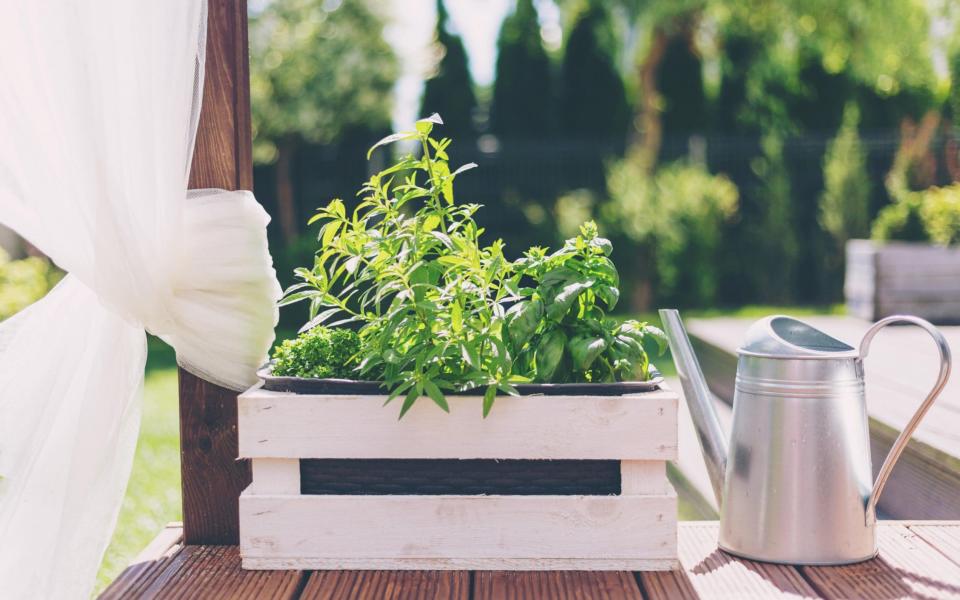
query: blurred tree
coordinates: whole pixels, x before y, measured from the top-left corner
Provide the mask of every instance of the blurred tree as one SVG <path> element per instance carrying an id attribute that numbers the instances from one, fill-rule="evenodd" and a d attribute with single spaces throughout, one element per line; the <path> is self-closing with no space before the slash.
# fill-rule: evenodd
<path id="1" fill-rule="evenodd" d="M 758 184 L 752 195 L 758 201 L 759 217 L 750 225 L 755 228 L 751 236 L 754 243 L 750 256 L 758 293 L 763 302 L 786 304 L 795 299 L 797 265 L 799 248 L 795 223 L 796 206 L 791 200 L 791 181 L 784 155 L 783 140 L 773 132 L 764 136 L 761 141 L 761 155 L 751 160 L 751 167 L 757 176 Z"/>
<path id="2" fill-rule="evenodd" d="M 869 129 L 890 128 L 918 118 L 936 105 L 936 83 L 929 43 L 929 15 L 923 3 L 912 1 L 891 3 L 880 0 L 852 0 L 842 3 L 813 0 L 785 0 L 781 2 L 748 0 L 712 5 L 711 13 L 716 20 L 721 52 L 738 52 L 737 60 L 721 57 L 722 77 L 716 115 L 722 130 L 741 135 L 772 135 L 784 140 L 796 135 L 821 135 L 835 133 L 843 122 L 844 107 L 852 103 L 860 106 L 860 127 Z M 799 301 L 834 301 L 839 293 L 838 246 L 825 234 L 818 201 L 825 187 L 823 166 L 826 144 L 815 143 L 792 147 L 786 163 L 794 237 L 804 240 L 795 256 L 796 287 Z M 742 238 L 765 247 L 768 229 L 763 220 L 770 182 L 755 181 L 760 172 L 734 174 L 743 196 Z M 884 189 L 874 186 L 867 209 L 890 202 Z M 749 294 L 758 297 L 765 295 L 763 284 Z M 757 163 L 769 160 L 761 152 Z M 745 250 L 732 250 L 735 259 Z"/>
<path id="3" fill-rule="evenodd" d="M 947 139 L 944 150 L 947 169 L 951 179 L 955 181 L 960 181 L 960 143 L 957 142 L 956 133 L 960 126 L 960 28 L 958 28 L 953 46 L 950 50 L 949 60 L 950 80 L 950 89 L 947 106 L 949 117 L 947 124 Z"/>
<path id="4" fill-rule="evenodd" d="M 693 40 L 694 30 L 694 22 L 684 23 L 682 31 L 668 40 L 657 74 L 657 88 L 662 99 L 661 116 L 663 130 L 666 135 L 677 134 L 701 133 L 707 129 L 707 100 L 704 88 L 702 62 Z"/>
<path id="5" fill-rule="evenodd" d="M 951 115 L 951 120 L 953 128 L 960 128 L 960 40 L 951 53 L 949 60 L 950 79 L 951 83 L 949 98 L 949 107 Z M 958 38 L 960 38 L 960 32 L 958 32 Z"/>
<path id="6" fill-rule="evenodd" d="M 842 297 L 842 284 L 845 265 L 845 246 L 849 239 L 866 237 L 870 231 L 870 214 L 871 182 L 866 168 L 867 154 L 858 134 L 860 111 L 855 102 L 850 101 L 844 109 L 842 124 L 835 138 L 828 144 L 823 159 L 823 172 L 824 188 L 819 198 L 818 221 L 820 226 L 830 237 L 823 249 L 820 267 L 821 275 L 821 286 L 830 297 Z"/>
<path id="7" fill-rule="evenodd" d="M 438 112 L 444 121 L 444 135 L 453 137 L 462 143 L 474 136 L 473 116 L 477 103 L 469 70 L 467 55 L 460 37 L 449 32 L 448 14 L 443 0 L 437 0 L 437 28 L 435 36 L 435 44 L 440 57 L 434 74 L 426 81 L 421 108 L 421 116 L 425 117 Z"/>
<path id="8" fill-rule="evenodd" d="M 641 291 L 635 294 L 632 309 L 649 310 L 649 306 L 637 303 L 650 300 L 649 294 L 642 291 L 653 283 L 654 300 L 683 306 L 710 305 L 715 302 L 718 285 L 717 253 L 722 237 L 723 224 L 735 216 L 738 209 L 738 189 L 726 176 L 709 174 L 703 165 L 688 161 L 677 161 L 663 165 L 652 175 L 635 157 L 611 163 L 608 179 L 611 200 L 600 209 L 605 227 L 635 243 L 632 272 L 623 272 L 624 277 L 633 279 Z"/>
<path id="9" fill-rule="evenodd" d="M 292 166 L 297 147 L 304 142 L 328 144 L 337 141 L 346 130 L 360 126 L 374 131 L 390 126 L 392 89 L 398 73 L 397 60 L 390 46 L 383 38 L 383 21 L 366 0 L 344 0 L 339 4 L 325 0 L 271 0 L 260 14 L 251 15 L 249 23 L 252 115 L 255 140 L 254 159 L 260 163 L 276 162 L 278 218 L 284 240 L 289 241 L 297 236 L 299 228 L 294 192 Z"/>
<path id="10" fill-rule="evenodd" d="M 623 82 L 615 63 L 617 53 L 615 33 L 606 7 L 598 0 L 592 0 L 579 13 L 568 39 L 562 60 L 560 88 L 560 130 L 574 137 L 607 139 L 624 136 L 630 119 L 629 107 Z"/>
<path id="11" fill-rule="evenodd" d="M 532 0 L 517 0 L 515 11 L 505 19 L 501 28 L 497 44 L 498 52 L 495 81 L 490 113 L 491 130 L 502 137 L 542 137 L 552 133 L 554 125 L 554 94 L 550 60 L 543 46 L 537 12 Z"/>
<path id="12" fill-rule="evenodd" d="M 719 91 L 713 107 L 711 122 L 714 130 L 723 134 L 759 134 L 759 129 L 753 115 L 748 113 L 748 88 L 752 74 L 749 69 L 758 59 L 763 50 L 762 45 L 756 38 L 732 32 L 723 41 L 720 58 L 720 63 L 722 76 Z"/>
<path id="13" fill-rule="evenodd" d="M 857 130 L 859 122 L 859 109 L 851 102 L 844 110 L 843 123 L 836 137 L 829 143 L 823 162 L 825 189 L 820 198 L 820 223 L 842 249 L 848 239 L 867 237 L 870 228 L 869 213 L 870 180 L 866 172 L 866 154 L 862 146 Z"/>

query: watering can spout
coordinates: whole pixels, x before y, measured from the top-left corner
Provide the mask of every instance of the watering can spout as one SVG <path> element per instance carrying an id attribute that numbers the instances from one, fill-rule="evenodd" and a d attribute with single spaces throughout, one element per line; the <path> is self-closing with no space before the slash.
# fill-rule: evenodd
<path id="1" fill-rule="evenodd" d="M 668 341 L 681 384 L 705 459 L 706 465 L 718 506 L 723 504 L 723 483 L 727 457 L 727 445 L 726 436 L 721 427 L 712 397 L 684 327 L 678 311 L 674 309 L 661 309 L 659 313 Z"/>

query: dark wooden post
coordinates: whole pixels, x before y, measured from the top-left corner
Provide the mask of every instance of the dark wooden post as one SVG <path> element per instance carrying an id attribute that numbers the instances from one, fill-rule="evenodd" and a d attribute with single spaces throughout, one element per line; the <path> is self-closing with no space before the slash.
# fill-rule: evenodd
<path id="1" fill-rule="evenodd" d="M 184 536 L 187 544 L 238 544 L 238 495 L 250 480 L 249 465 L 237 460 L 237 394 L 179 370 L 181 454 Z M 190 179 L 190 188 L 252 189 L 252 169 L 246 0 L 209 0 L 206 76 L 200 120 Z"/>

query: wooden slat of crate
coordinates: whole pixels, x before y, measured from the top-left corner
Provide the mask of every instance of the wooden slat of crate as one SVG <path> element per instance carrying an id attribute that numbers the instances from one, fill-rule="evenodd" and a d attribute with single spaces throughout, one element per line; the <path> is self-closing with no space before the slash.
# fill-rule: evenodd
<path id="1" fill-rule="evenodd" d="M 242 535 L 241 540 L 244 567 L 258 569 L 490 569 L 513 570 L 552 569 L 618 570 L 669 569 L 676 566 L 676 495 L 672 493 L 642 496 L 273 496 L 243 493 L 240 503 Z"/>
<path id="2" fill-rule="evenodd" d="M 524 572 L 480 571 L 475 574 L 472 597 L 476 600 L 528 599 L 575 600 L 591 599 L 604 600 L 642 600 L 643 598 L 632 573 L 621 571 L 597 572 L 568 571 L 534 572 Z"/>
<path id="3" fill-rule="evenodd" d="M 682 570 L 666 572 L 638 572 L 638 578 L 649 600 L 756 598 L 819 598 L 817 594 L 794 567 L 743 560 L 720 551 L 717 547 L 718 523 L 712 522 L 681 522 L 679 529 L 679 554 Z"/>
<path id="4" fill-rule="evenodd" d="M 328 600 L 339 599 L 362 600 L 467 600 L 470 596 L 470 573 L 466 571 L 318 571 L 311 574 L 300 596 L 301 600 Z"/>
<path id="5" fill-rule="evenodd" d="M 480 458 L 662 460 L 676 459 L 676 394 L 668 390 L 635 395 L 600 397 L 566 396 L 499 397 L 494 410 L 486 420 L 481 416 L 482 399 L 471 397 L 450 397 L 451 414 L 442 411 L 424 397 L 398 422 L 396 411 L 382 408 L 387 396 L 307 396 L 253 389 L 241 394 L 239 408 L 240 457 L 247 458 Z"/>
<path id="6" fill-rule="evenodd" d="M 957 598 L 960 594 L 960 566 L 953 562 L 941 551 L 903 525 L 887 524 L 878 528 L 879 557 L 873 560 L 857 564 L 837 567 L 801 567 L 805 577 L 827 598 Z"/>

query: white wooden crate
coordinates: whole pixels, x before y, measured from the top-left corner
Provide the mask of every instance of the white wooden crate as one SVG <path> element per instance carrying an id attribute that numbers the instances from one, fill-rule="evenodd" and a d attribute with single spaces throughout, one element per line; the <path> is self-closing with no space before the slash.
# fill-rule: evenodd
<path id="1" fill-rule="evenodd" d="M 345 569 L 648 570 L 677 568 L 676 495 L 666 478 L 665 462 L 677 458 L 677 396 L 668 390 L 619 396 L 544 396 L 500 397 L 488 418 L 482 419 L 479 397 L 449 397 L 451 414 L 443 413 L 428 399 L 421 399 L 400 422 L 395 407 L 382 407 L 385 396 L 311 395 L 264 391 L 256 386 L 239 397 L 239 456 L 252 460 L 253 482 L 240 497 L 240 547 L 245 569 Z M 604 496 L 556 495 L 300 495 L 300 458 L 392 459 L 596 459 L 621 461 L 621 494 Z"/>

